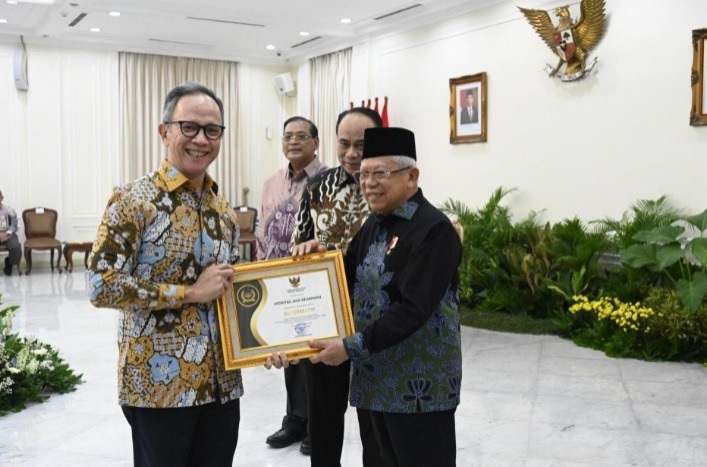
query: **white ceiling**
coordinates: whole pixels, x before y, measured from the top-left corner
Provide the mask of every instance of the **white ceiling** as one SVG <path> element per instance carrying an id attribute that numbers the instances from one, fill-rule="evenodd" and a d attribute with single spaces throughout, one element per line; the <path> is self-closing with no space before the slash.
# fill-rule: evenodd
<path id="1" fill-rule="evenodd" d="M 38 4 L 41 0 L 20 0 L 15 6 L 0 0 L 0 18 L 8 21 L 0 24 L 0 42 L 21 44 L 21 36 L 26 43 L 162 54 L 272 64 L 301 61 L 307 58 L 334 51 L 374 37 L 448 18 L 506 0 L 249 0 L 44 0 L 51 5 Z M 342 17 L 351 18 L 350 25 L 339 22 Z M 109 17 L 110 11 L 120 11 L 120 17 Z M 265 50 L 268 44 L 276 45 L 276 50 Z M 100 33 L 89 32 L 94 26 L 101 29 Z M 310 36 L 300 36 L 300 31 L 310 32 Z M 405 11 L 382 18 L 399 10 Z"/>

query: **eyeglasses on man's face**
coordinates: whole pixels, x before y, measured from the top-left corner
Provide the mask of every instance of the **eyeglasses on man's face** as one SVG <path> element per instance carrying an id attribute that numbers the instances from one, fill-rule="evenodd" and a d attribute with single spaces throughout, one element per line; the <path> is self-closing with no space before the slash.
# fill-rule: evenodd
<path id="1" fill-rule="evenodd" d="M 411 168 L 410 166 L 404 167 L 396 170 L 379 170 L 371 172 L 365 171 L 357 171 L 354 175 L 360 182 L 365 181 L 370 178 L 376 181 L 380 181 L 389 178 L 392 174 L 400 173 Z"/>
<path id="2" fill-rule="evenodd" d="M 299 133 L 293 134 L 289 133 L 285 133 L 282 138 L 282 142 L 284 143 L 288 143 L 292 141 L 298 142 L 302 142 L 312 137 L 311 136 L 311 135 L 301 132 Z"/>
<path id="3" fill-rule="evenodd" d="M 198 135 L 199 131 L 203 130 L 205 138 L 214 141 L 219 139 L 222 137 L 225 126 L 213 124 L 204 125 L 200 125 L 195 122 L 179 120 L 181 121 L 168 121 L 163 123 L 168 124 L 179 124 L 181 133 L 186 137 L 193 138 Z"/>
<path id="4" fill-rule="evenodd" d="M 343 151 L 347 151 L 353 146 L 354 150 L 359 153 L 363 152 L 363 148 L 364 144 L 363 141 L 358 141 L 352 144 L 349 140 L 342 139 L 337 142 L 338 147 Z"/>

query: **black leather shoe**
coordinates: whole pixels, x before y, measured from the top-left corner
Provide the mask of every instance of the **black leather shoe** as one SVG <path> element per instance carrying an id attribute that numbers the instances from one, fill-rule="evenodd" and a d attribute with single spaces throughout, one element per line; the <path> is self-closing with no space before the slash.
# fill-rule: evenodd
<path id="1" fill-rule="evenodd" d="M 309 435 L 308 435 L 302 440 L 299 451 L 303 454 L 309 456 L 311 455 L 311 444 Z"/>
<path id="2" fill-rule="evenodd" d="M 8 257 L 5 258 L 4 273 L 5 275 L 10 276 L 12 273 L 12 266 L 10 262 L 10 258 Z"/>
<path id="3" fill-rule="evenodd" d="M 282 428 L 267 438 L 266 443 L 274 448 L 284 448 L 296 442 L 302 441 L 305 437 L 306 433 L 302 431 L 289 428 Z"/>

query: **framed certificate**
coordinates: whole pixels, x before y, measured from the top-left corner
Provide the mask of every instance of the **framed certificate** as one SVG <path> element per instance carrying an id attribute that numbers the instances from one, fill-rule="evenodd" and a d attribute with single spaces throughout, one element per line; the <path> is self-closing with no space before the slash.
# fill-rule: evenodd
<path id="1" fill-rule="evenodd" d="M 308 347 L 309 340 L 350 336 L 353 332 L 353 322 L 341 250 L 298 257 L 291 257 L 234 265 L 235 279 L 230 291 L 218 299 L 217 306 L 226 370 L 264 364 L 267 357 L 274 352 L 283 352 L 290 358 L 308 358 L 316 354 L 318 350 Z"/>

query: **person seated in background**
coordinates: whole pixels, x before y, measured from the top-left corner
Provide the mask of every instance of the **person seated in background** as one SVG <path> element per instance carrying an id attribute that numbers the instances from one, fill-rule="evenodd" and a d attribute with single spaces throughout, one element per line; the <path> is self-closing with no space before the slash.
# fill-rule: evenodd
<path id="1" fill-rule="evenodd" d="M 3 203 L 3 195 L 0 190 L 0 244 L 4 245 L 10 254 L 4 259 L 4 274 L 10 276 L 12 273 L 13 266 L 18 266 L 21 259 L 21 246 L 17 236 L 18 226 L 18 221 L 16 211 L 10 206 Z"/>

